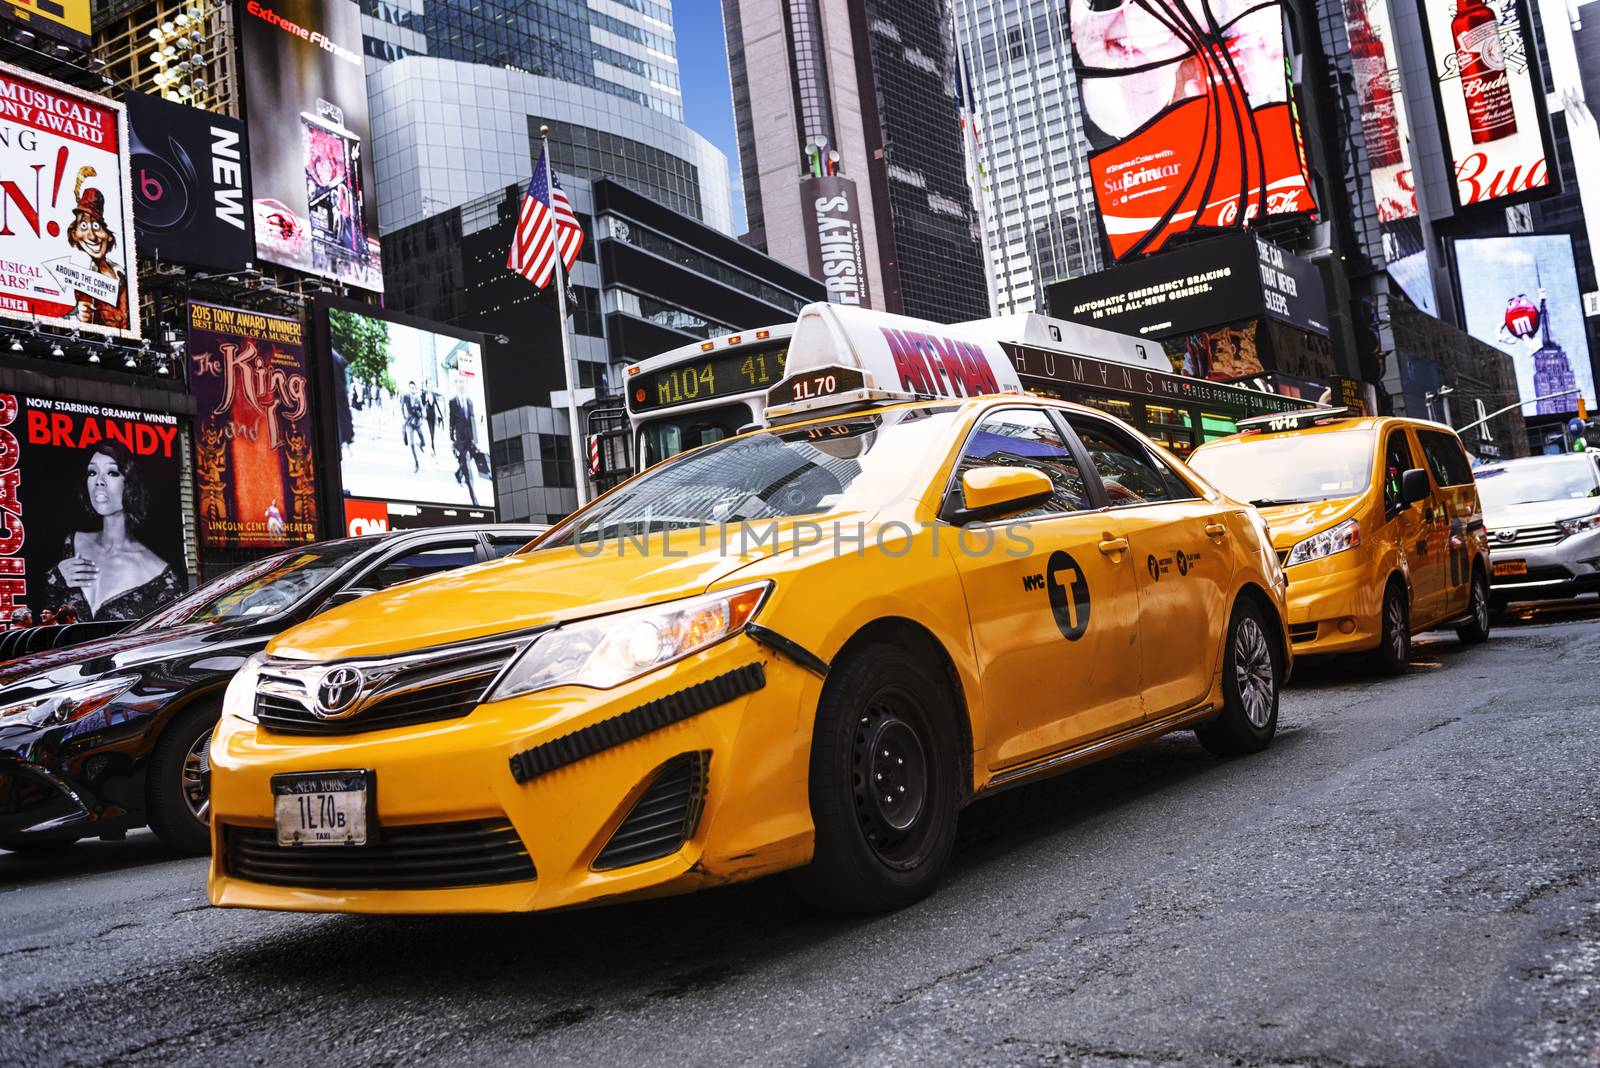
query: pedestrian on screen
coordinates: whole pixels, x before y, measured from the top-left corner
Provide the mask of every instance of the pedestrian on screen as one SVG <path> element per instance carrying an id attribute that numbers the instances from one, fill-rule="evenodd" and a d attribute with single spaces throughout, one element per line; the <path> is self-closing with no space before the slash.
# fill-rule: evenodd
<path id="1" fill-rule="evenodd" d="M 475 410 L 471 399 L 467 394 L 467 381 L 458 371 L 455 380 L 455 394 L 449 401 L 449 426 L 452 445 L 458 462 L 455 479 L 466 486 L 471 504 L 477 506 L 475 487 Z"/>
<path id="2" fill-rule="evenodd" d="M 403 420 L 402 442 L 409 445 L 413 459 L 414 473 L 420 471 L 419 450 L 425 445 L 422 440 L 423 404 L 415 381 L 408 381 L 406 393 L 401 397 L 401 412 Z"/>

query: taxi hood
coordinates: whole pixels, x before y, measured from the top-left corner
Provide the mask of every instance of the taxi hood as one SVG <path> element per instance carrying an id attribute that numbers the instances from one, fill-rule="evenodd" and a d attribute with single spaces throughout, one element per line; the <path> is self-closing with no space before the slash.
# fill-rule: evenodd
<path id="1" fill-rule="evenodd" d="M 1312 502 L 1266 506 L 1259 509 L 1268 524 L 1274 549 L 1288 549 L 1298 542 L 1333 526 L 1360 511 L 1365 498 L 1358 496 Z"/>
<path id="2" fill-rule="evenodd" d="M 743 529 L 736 525 L 680 530 L 577 546 L 571 545 L 519 554 L 393 587 L 328 611 L 278 636 L 266 648 L 271 655 L 310 660 L 390 655 L 534 628 L 699 594 L 751 564 L 793 548 L 804 518 Z M 827 522 L 847 517 L 829 514 Z"/>

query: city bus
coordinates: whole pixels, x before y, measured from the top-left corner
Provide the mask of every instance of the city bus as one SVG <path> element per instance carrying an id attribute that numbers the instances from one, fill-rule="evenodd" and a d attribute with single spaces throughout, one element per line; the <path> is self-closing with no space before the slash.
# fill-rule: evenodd
<path id="1" fill-rule="evenodd" d="M 758 328 L 687 344 L 627 367 L 625 379 L 626 406 L 631 427 L 635 470 L 642 470 L 680 452 L 732 436 L 744 428 L 763 423 L 765 393 L 782 378 L 794 322 Z"/>
<path id="2" fill-rule="evenodd" d="M 1234 433 L 1238 419 L 1317 406 L 1319 397 L 1292 396 L 1177 374 L 1159 342 L 1029 313 L 936 327 L 939 331 L 1000 344 L 1028 392 L 1081 403 L 1114 414 L 1181 457 L 1208 441 Z M 782 378 L 793 322 L 691 343 L 628 367 L 626 393 L 636 471 L 679 452 L 728 437 L 745 428 L 763 424 L 766 392 Z"/>

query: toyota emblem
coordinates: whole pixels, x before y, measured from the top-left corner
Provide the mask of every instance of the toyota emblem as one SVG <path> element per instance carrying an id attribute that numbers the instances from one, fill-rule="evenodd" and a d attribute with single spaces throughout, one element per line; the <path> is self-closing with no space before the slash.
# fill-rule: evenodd
<path id="1" fill-rule="evenodd" d="M 1508 544 L 1514 542 L 1517 538 L 1517 531 L 1514 529 L 1497 531 L 1495 535 L 1497 541 Z"/>
<path id="2" fill-rule="evenodd" d="M 317 686 L 315 703 L 311 710 L 314 715 L 321 719 L 343 719 L 355 713 L 354 705 L 360 694 L 364 679 L 360 670 L 354 667 L 343 666 L 333 668 L 323 674 Z"/>

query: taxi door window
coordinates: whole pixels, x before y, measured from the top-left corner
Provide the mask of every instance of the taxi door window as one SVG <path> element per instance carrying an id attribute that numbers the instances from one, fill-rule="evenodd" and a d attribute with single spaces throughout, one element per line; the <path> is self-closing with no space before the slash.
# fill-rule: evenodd
<path id="1" fill-rule="evenodd" d="M 1414 467 L 1411 450 L 1403 428 L 1394 428 L 1389 431 L 1385 444 L 1384 501 L 1386 514 L 1392 516 L 1401 511 L 1401 476 L 1404 471 Z"/>
<path id="2" fill-rule="evenodd" d="M 491 558 L 500 558 L 512 554 L 532 540 L 532 536 L 518 535 L 489 535 L 489 546 Z"/>
<path id="3" fill-rule="evenodd" d="M 1069 422 L 1081 441 L 1102 481 L 1111 508 L 1180 500 L 1194 499 L 1197 495 L 1175 472 L 1132 438 L 1113 427 L 1080 417 L 1070 417 Z"/>
<path id="4" fill-rule="evenodd" d="M 1420 446 L 1437 485 L 1444 487 L 1470 484 L 1473 480 L 1471 469 L 1457 438 L 1439 431 L 1417 430 Z"/>
<path id="5" fill-rule="evenodd" d="M 1009 518 L 1037 517 L 1092 508 L 1086 484 L 1076 458 L 1054 421 L 1044 411 L 1023 409 L 1004 409 L 986 414 L 969 437 L 955 473 L 955 486 L 959 488 L 962 475 L 975 468 L 994 466 L 1028 467 L 1040 471 L 1050 479 L 1055 491 L 1052 499 L 1036 508 Z"/>

